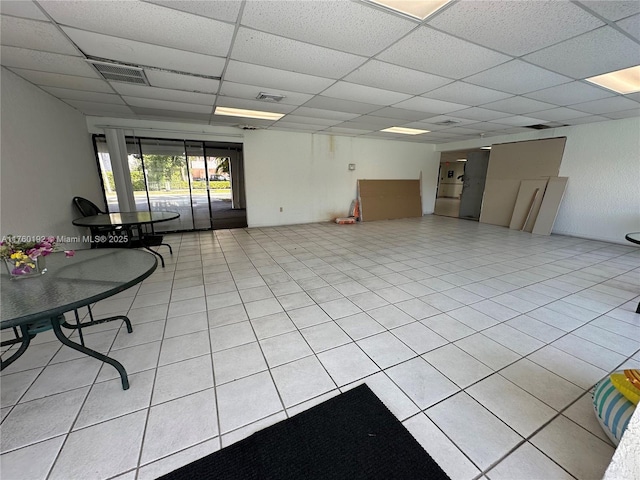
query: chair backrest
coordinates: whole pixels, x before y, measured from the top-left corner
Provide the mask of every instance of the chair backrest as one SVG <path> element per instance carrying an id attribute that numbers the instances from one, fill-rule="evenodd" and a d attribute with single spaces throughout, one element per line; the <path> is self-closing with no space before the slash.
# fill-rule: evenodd
<path id="1" fill-rule="evenodd" d="M 84 217 L 92 216 L 104 213 L 92 202 L 82 197 L 73 197 L 73 203 Z"/>

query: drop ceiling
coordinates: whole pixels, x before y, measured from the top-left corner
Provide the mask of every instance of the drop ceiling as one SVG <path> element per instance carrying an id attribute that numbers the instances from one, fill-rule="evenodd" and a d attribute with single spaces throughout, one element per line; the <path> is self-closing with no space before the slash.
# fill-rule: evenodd
<path id="1" fill-rule="evenodd" d="M 454 0 L 422 22 L 361 0 L 135 1 L 1 1 L 0 64 L 86 115 L 236 126 L 251 125 L 265 129 L 383 138 L 430 143 L 441 143 L 528 131 L 528 125 L 574 125 L 640 116 L 640 93 L 621 95 L 587 82 L 586 78 L 640 64 L 640 1 L 490 0 Z M 149 86 L 106 81 L 85 59 L 94 58 L 143 67 Z M 272 121 L 213 115 L 217 106 L 269 111 L 285 114 L 279 121 Z M 409 137 L 379 131 L 396 126 L 430 131 Z M 256 99 L 261 92 L 284 95 L 279 103 Z"/>

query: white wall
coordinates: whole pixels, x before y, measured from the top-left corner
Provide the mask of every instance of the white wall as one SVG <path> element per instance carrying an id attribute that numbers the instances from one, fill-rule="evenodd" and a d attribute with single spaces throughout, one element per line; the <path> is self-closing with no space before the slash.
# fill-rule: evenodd
<path id="1" fill-rule="evenodd" d="M 99 205 L 103 204 L 93 146 L 82 114 L 2 67 L 0 74 L 1 80 L 1 95 L 0 220 L 0 234 L 73 236 L 86 235 L 88 231 L 73 226 L 70 221 L 80 215 L 72 207 L 72 196 L 85 196 Z"/>
<path id="2" fill-rule="evenodd" d="M 568 136 L 559 176 L 569 176 L 567 190 L 553 230 L 556 233 L 626 243 L 623 236 L 627 233 L 640 231 L 640 118 L 590 124 L 572 128 Z"/>
<path id="3" fill-rule="evenodd" d="M 640 231 L 640 117 L 632 118 L 568 127 L 438 145 L 435 150 L 442 151 L 457 150 L 501 143 L 555 137 L 566 136 L 567 140 L 559 175 L 569 177 L 568 186 L 552 233 L 616 242 L 629 245 L 623 238 L 626 233 Z"/>
<path id="4" fill-rule="evenodd" d="M 435 153 L 433 145 L 406 142 L 302 133 L 257 130 L 245 132 L 244 145 L 245 178 L 247 202 L 247 219 L 250 227 L 281 225 L 325 221 L 348 215 L 350 204 L 356 197 L 358 179 L 418 179 L 422 173 L 422 195 L 423 213 L 433 213 L 438 170 L 439 155 Z M 347 170 L 350 163 L 356 164 L 356 171 Z"/>

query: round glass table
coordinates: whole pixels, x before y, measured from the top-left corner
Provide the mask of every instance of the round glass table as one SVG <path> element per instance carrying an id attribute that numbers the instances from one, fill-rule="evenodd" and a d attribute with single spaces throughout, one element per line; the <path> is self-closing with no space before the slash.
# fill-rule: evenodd
<path id="1" fill-rule="evenodd" d="M 21 279 L 12 279 L 5 270 L 0 276 L 0 329 L 13 329 L 17 338 L 2 342 L 3 345 L 21 343 L 20 347 L 8 359 L 0 361 L 0 370 L 4 369 L 26 351 L 31 339 L 40 331 L 52 328 L 56 336 L 63 344 L 114 366 L 120 373 L 124 390 L 129 387 L 126 371 L 119 362 L 84 346 L 81 329 L 87 326 L 114 320 L 124 320 L 128 331 L 132 331 L 129 319 L 125 315 L 94 320 L 92 314 L 89 321 L 81 322 L 77 310 L 123 291 L 141 282 L 153 273 L 157 266 L 156 256 L 143 251 L 126 249 L 77 250 L 75 256 L 66 258 L 62 252 L 52 254 L 46 257 L 47 272 L 39 276 Z M 61 330 L 61 326 L 78 330 L 81 344 L 71 341 Z M 67 323 L 63 314 L 73 311 L 77 320 L 75 325 Z"/>

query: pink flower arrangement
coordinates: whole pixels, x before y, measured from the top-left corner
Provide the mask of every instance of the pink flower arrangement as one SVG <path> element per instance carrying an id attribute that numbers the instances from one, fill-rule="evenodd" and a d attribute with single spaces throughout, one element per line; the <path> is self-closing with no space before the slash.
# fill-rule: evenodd
<path id="1" fill-rule="evenodd" d="M 0 244 L 0 257 L 6 260 L 8 265 L 11 265 L 10 269 L 11 275 L 27 275 L 33 273 L 39 257 L 45 257 L 56 251 L 56 237 L 51 236 L 43 237 L 18 237 L 11 235 L 7 235 Z M 66 257 L 71 257 L 76 253 L 72 250 L 65 250 L 64 252 Z"/>

